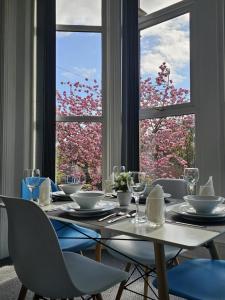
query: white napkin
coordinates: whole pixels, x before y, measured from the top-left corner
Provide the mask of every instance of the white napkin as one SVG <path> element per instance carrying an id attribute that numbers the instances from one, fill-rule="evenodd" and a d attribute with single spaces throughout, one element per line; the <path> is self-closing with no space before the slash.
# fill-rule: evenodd
<path id="1" fill-rule="evenodd" d="M 51 198 L 50 194 L 51 190 L 51 183 L 50 178 L 47 177 L 41 184 L 39 190 L 39 205 L 43 206 L 48 205 L 51 203 Z"/>
<path id="2" fill-rule="evenodd" d="M 149 221 L 156 224 L 157 225 L 162 225 L 165 221 L 165 211 L 164 206 L 165 208 L 164 197 L 164 192 L 162 188 L 158 183 L 152 190 L 149 194 L 147 198 L 146 205 L 146 214 Z"/>
<path id="3" fill-rule="evenodd" d="M 213 179 L 211 175 L 205 185 L 201 185 L 199 191 L 199 195 L 202 196 L 215 196 L 215 193 L 213 183 Z"/>

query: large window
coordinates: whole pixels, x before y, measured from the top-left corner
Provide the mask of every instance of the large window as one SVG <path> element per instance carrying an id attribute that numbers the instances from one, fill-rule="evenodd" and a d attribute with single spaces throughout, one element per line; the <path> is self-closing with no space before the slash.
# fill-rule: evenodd
<path id="1" fill-rule="evenodd" d="M 85 181 L 89 188 L 101 188 L 102 176 L 102 125 L 103 121 L 102 100 L 102 41 L 101 0 L 76 0 L 72 1 L 66 0 L 56 0 L 57 14 L 56 21 L 57 25 L 56 40 L 56 118 L 57 122 L 56 129 L 56 168 L 57 182 L 60 182 L 67 175 L 73 175 L 77 178 Z"/>
<path id="2" fill-rule="evenodd" d="M 145 171 L 154 178 L 165 177 L 172 177 L 179 178 L 183 173 L 184 167 L 195 165 L 195 118 L 193 102 L 191 96 L 190 73 L 190 7 L 184 7 L 183 12 L 178 3 L 172 7 L 165 13 L 166 9 L 157 11 L 160 7 L 158 2 L 154 7 L 154 1 L 148 5 L 148 11 L 154 11 L 154 15 L 150 14 L 144 17 L 144 21 L 140 23 L 140 122 L 139 126 L 140 130 L 140 169 Z M 178 1 L 167 1 L 167 4 L 172 4 Z M 143 0 L 141 4 L 147 4 Z"/>

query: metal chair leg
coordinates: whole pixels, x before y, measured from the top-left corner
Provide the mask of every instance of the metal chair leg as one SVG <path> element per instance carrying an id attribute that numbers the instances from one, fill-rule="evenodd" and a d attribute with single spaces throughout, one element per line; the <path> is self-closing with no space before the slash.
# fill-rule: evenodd
<path id="1" fill-rule="evenodd" d="M 121 298 L 122 293 L 124 289 L 124 287 L 126 283 L 126 281 L 122 281 L 120 284 L 116 297 L 116 300 L 120 300 Z M 131 263 L 127 263 L 126 267 L 125 268 L 125 272 L 129 272 L 131 265 Z"/>
<path id="2" fill-rule="evenodd" d="M 24 300 L 26 296 L 27 292 L 27 288 L 23 285 L 22 285 L 18 296 L 17 300 Z"/>
<path id="3" fill-rule="evenodd" d="M 145 300 L 149 299 L 147 298 L 148 296 L 148 278 L 149 280 L 148 271 L 149 271 L 147 267 L 145 267 L 145 272 L 146 274 L 144 276 L 144 300 Z"/>

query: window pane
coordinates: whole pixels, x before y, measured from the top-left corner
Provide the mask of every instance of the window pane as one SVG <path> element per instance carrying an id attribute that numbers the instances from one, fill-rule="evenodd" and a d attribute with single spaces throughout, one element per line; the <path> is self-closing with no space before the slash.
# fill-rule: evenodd
<path id="1" fill-rule="evenodd" d="M 175 3 L 182 2 L 179 0 L 146 0 L 140 0 L 140 8 L 148 14 L 152 13 L 156 11 L 171 5 Z"/>
<path id="2" fill-rule="evenodd" d="M 190 167 L 194 166 L 195 148 L 195 115 L 184 115 L 182 116 L 177 116 L 158 119 L 148 119 L 140 121 L 140 169 L 146 172 L 154 179 L 163 177 L 174 178 L 179 178 L 183 173 L 184 167 Z"/>
<path id="3" fill-rule="evenodd" d="M 141 58 L 140 56 L 141 68 L 140 95 L 141 107 L 159 107 L 183 103 L 190 102 L 190 50 L 189 27 L 189 14 L 186 14 L 159 24 L 141 31 Z"/>
<path id="4" fill-rule="evenodd" d="M 101 24 L 101 0 L 56 0 L 56 22 L 57 24 L 68 25 L 93 25 L 100 26 Z"/>
<path id="5" fill-rule="evenodd" d="M 97 189 L 101 189 L 102 175 L 102 124 L 93 122 L 89 123 L 67 122 L 56 122 L 56 137 L 57 141 L 56 148 L 56 166 L 57 182 L 61 181 L 62 176 L 71 175 L 71 166 L 73 166 L 73 175 L 80 176 L 85 180 L 86 184 Z"/>
<path id="6" fill-rule="evenodd" d="M 101 78 L 102 74 L 101 69 L 101 33 L 75 33 L 69 32 L 65 33 L 57 32 L 56 59 L 56 86 L 57 90 L 56 97 L 56 101 L 57 115 L 73 115 L 78 116 L 82 115 L 89 116 L 98 116 L 102 114 Z"/>

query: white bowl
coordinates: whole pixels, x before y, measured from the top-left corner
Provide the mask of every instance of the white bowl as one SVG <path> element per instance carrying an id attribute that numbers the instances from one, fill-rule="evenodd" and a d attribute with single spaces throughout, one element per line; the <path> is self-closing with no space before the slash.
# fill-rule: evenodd
<path id="1" fill-rule="evenodd" d="M 104 193 L 100 191 L 80 191 L 76 193 L 69 196 L 77 202 L 81 209 L 93 209 L 96 203 L 104 198 Z"/>
<path id="2" fill-rule="evenodd" d="M 216 206 L 224 201 L 224 199 L 223 197 L 215 196 L 204 196 L 192 195 L 188 195 L 183 197 L 185 201 L 193 207 L 196 211 L 196 213 L 209 214 L 216 208 Z"/>
<path id="3" fill-rule="evenodd" d="M 77 192 L 81 189 L 82 185 L 81 183 L 73 183 L 69 184 L 60 184 L 59 186 L 62 191 L 66 194 L 72 194 Z"/>

